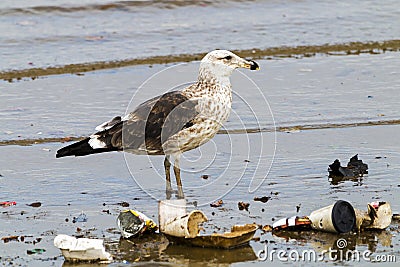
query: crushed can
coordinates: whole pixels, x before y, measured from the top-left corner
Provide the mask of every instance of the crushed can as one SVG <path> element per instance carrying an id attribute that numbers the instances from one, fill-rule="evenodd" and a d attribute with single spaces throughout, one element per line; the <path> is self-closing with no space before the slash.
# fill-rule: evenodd
<path id="1" fill-rule="evenodd" d="M 117 225 L 121 232 L 121 235 L 125 238 L 129 238 L 143 233 L 147 231 L 150 232 L 155 232 L 158 228 L 155 222 L 151 219 L 142 213 L 138 211 L 132 210 L 127 210 L 121 211 L 117 219 Z"/>

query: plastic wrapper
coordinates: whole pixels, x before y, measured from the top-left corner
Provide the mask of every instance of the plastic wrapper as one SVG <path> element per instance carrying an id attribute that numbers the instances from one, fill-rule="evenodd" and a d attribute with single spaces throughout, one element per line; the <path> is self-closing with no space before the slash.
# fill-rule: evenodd
<path id="1" fill-rule="evenodd" d="M 129 238 L 147 232 L 155 232 L 158 228 L 155 222 L 151 219 L 142 213 L 138 211 L 132 210 L 123 210 L 119 215 L 117 219 L 117 224 L 122 236 L 125 238 Z"/>

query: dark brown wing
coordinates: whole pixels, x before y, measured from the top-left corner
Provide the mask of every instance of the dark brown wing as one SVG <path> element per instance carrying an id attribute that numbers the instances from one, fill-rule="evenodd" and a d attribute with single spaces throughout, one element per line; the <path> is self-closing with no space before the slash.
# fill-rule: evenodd
<path id="1" fill-rule="evenodd" d="M 130 113 L 127 120 L 119 122 L 109 129 L 95 134 L 98 140 L 104 142 L 107 146 L 111 146 L 120 150 L 140 150 L 152 154 L 163 154 L 162 143 L 166 141 L 167 139 L 181 130 L 192 125 L 191 120 L 199 114 L 196 110 L 197 101 L 189 99 L 179 91 L 174 91 L 151 99 L 143 103 L 134 111 Z"/>

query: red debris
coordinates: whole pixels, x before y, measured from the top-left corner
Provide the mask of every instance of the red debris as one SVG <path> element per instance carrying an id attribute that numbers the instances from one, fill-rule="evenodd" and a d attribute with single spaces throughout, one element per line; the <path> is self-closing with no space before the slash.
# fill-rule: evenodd
<path id="1" fill-rule="evenodd" d="M 7 207 L 8 206 L 12 206 L 18 204 L 14 201 L 3 201 L 5 202 L 0 202 L 0 206 Z"/>

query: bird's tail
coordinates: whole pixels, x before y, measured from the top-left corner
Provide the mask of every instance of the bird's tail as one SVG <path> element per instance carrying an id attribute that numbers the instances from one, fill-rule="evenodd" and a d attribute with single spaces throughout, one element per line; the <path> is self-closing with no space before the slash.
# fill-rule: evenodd
<path id="1" fill-rule="evenodd" d="M 68 156 L 83 156 L 93 154 L 107 152 L 114 151 L 118 150 L 114 147 L 96 148 L 92 148 L 92 147 L 89 143 L 90 137 L 62 148 L 57 151 L 56 158 L 58 158 Z"/>

